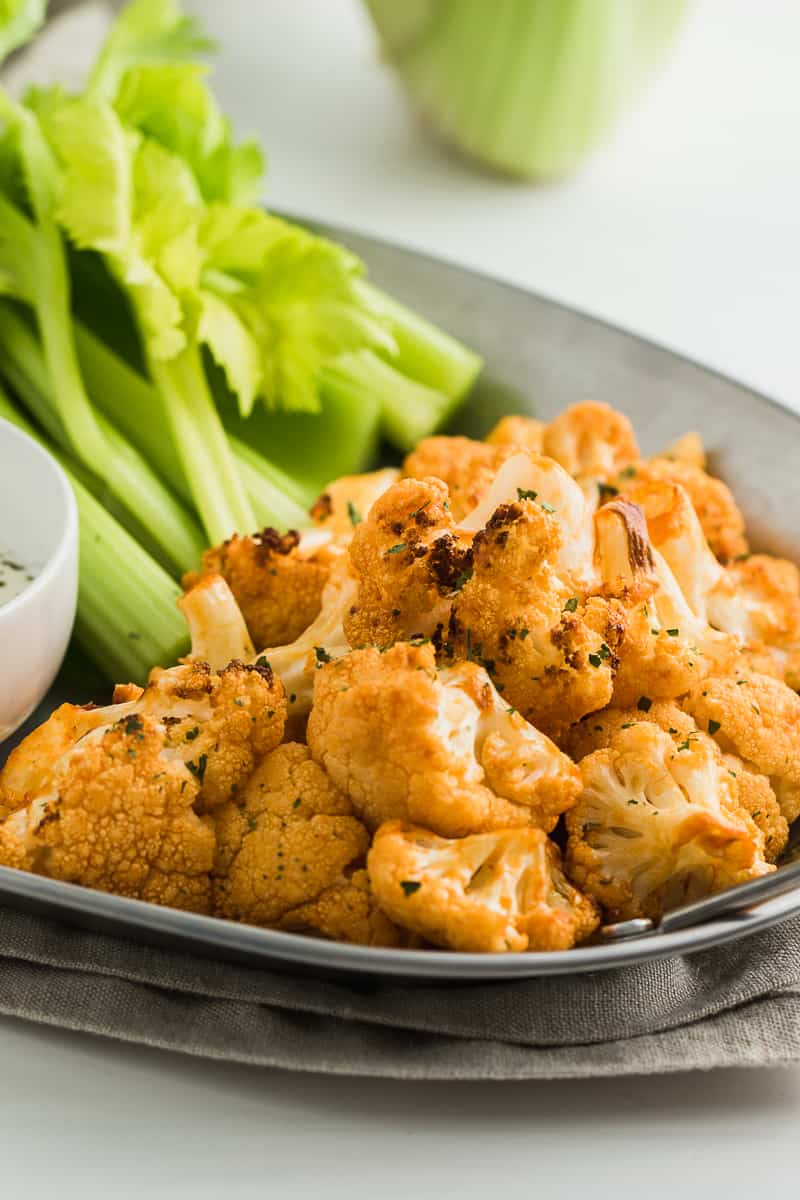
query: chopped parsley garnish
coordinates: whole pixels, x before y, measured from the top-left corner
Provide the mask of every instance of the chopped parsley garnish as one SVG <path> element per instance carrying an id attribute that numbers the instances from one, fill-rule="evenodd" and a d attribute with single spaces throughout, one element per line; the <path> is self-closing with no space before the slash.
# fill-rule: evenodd
<path id="1" fill-rule="evenodd" d="M 293 809 L 299 808 L 302 803 L 302 797 L 297 797 L 293 803 Z"/>
<path id="2" fill-rule="evenodd" d="M 631 465 L 624 468 L 619 474 L 620 479 L 630 479 L 636 477 L 636 468 Z"/>
<path id="3" fill-rule="evenodd" d="M 720 723 L 713 719 L 709 719 L 708 726 L 708 731 L 711 736 L 718 732 L 721 727 Z"/>
<path id="4" fill-rule="evenodd" d="M 577 597 L 572 597 L 565 603 L 563 611 L 572 613 L 576 612 L 579 602 Z"/>
<path id="5" fill-rule="evenodd" d="M 268 669 L 272 669 L 268 659 L 265 655 L 260 655 L 256 660 L 255 665 L 258 667 L 264 667 Z"/>
<path id="6" fill-rule="evenodd" d="M 347 513 L 352 527 L 356 527 L 363 520 L 360 513 L 354 504 L 352 500 L 347 500 Z"/>
<path id="7" fill-rule="evenodd" d="M 470 565 L 462 571 L 456 578 L 453 585 L 453 592 L 459 592 L 470 579 L 473 573 L 473 569 Z"/>
<path id="8" fill-rule="evenodd" d="M 619 494 L 619 489 L 615 486 L 600 482 L 598 484 L 598 488 L 601 501 Z"/>
<path id="9" fill-rule="evenodd" d="M 198 736 L 200 731 L 198 726 L 194 726 L 194 727 L 186 732 L 185 737 L 185 741 L 191 741 L 195 740 Z"/>
<path id="10" fill-rule="evenodd" d="M 517 492 L 518 500 L 522 501 L 525 500 L 535 501 L 537 497 L 538 493 L 533 490 L 523 489 L 518 487 Z"/>
<path id="11" fill-rule="evenodd" d="M 679 636 L 680 632 L 679 628 L 671 628 L 666 630 L 668 636 L 674 638 Z"/>
<path id="12" fill-rule="evenodd" d="M 401 887 L 406 897 L 409 897 L 416 893 L 421 887 L 421 882 L 405 880 L 401 882 Z"/>
<path id="13" fill-rule="evenodd" d="M 600 668 L 602 660 L 599 654 L 592 653 L 588 655 L 588 660 L 591 665 L 596 668 Z"/>
<path id="14" fill-rule="evenodd" d="M 401 552 L 407 549 L 407 543 L 402 542 L 394 545 L 385 551 L 385 556 L 393 555 Z"/>
<path id="15" fill-rule="evenodd" d="M 432 502 L 432 500 L 428 500 L 418 508 L 409 514 L 409 520 L 414 520 L 420 516 L 430 505 Z M 444 507 L 448 507 L 446 503 Z"/>
<path id="16" fill-rule="evenodd" d="M 604 643 L 602 643 L 600 648 L 599 655 L 602 660 L 607 660 L 611 658 L 611 652 L 609 647 Z"/>
<path id="17" fill-rule="evenodd" d="M 191 772 L 197 779 L 201 785 L 203 782 L 207 765 L 207 754 L 201 754 L 197 762 L 188 761 L 186 765 Z"/>
<path id="18" fill-rule="evenodd" d="M 314 651 L 316 660 L 316 664 L 318 668 L 327 663 L 332 662 L 332 657 L 323 647 L 315 646 Z"/>
<path id="19" fill-rule="evenodd" d="M 638 701 L 637 706 L 638 710 L 648 713 L 652 705 L 652 700 L 646 696 L 641 696 Z"/>
<path id="20" fill-rule="evenodd" d="M 530 630 L 526 627 L 520 630 L 518 635 L 520 640 L 523 641 L 529 636 Z"/>
<path id="21" fill-rule="evenodd" d="M 626 729 L 634 727 L 635 723 L 636 722 L 627 722 L 623 724 L 622 723 L 621 729 Z"/>
<path id="22" fill-rule="evenodd" d="M 551 513 L 555 513 L 556 511 L 555 507 L 548 502 L 542 500 L 540 507 L 546 512 Z"/>
<path id="23" fill-rule="evenodd" d="M 131 734 L 141 732 L 143 728 L 143 725 L 140 717 L 136 714 L 131 714 L 124 720 L 124 730 L 126 734 Z"/>

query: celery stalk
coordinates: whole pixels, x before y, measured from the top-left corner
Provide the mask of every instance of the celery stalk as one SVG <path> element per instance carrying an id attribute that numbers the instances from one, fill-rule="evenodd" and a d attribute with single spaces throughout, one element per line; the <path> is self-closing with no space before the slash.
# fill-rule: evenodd
<path id="1" fill-rule="evenodd" d="M 138 536 L 145 535 L 161 563 L 176 575 L 196 567 L 205 547 L 201 531 L 182 505 L 162 482 L 144 458 L 102 414 L 95 413 L 92 421 L 114 461 L 116 486 L 110 487 L 107 479 L 103 480 L 104 487 L 116 501 L 118 515 Z M 63 423 L 54 397 L 63 383 L 53 382 L 42 350 L 34 335 L 10 306 L 0 301 L 0 346 L 4 352 L 1 369 L 49 437 L 67 451 L 71 449 L 69 434 Z"/>
<path id="2" fill-rule="evenodd" d="M 53 449 L 20 414 L 0 388 L 0 414 L 50 449 L 63 466 L 75 493 L 79 519 L 80 559 L 77 618 L 74 632 L 82 648 L 106 678 L 144 683 L 153 664 L 170 665 L 189 650 L 186 626 L 175 604 L 181 592 L 173 580 L 104 508 L 85 487 L 70 457 Z"/>
<path id="3" fill-rule="evenodd" d="M 78 321 L 75 329 L 78 354 L 88 389 L 94 401 L 122 430 L 182 498 L 192 501 L 181 460 L 174 443 L 159 393 L 136 371 Z M 258 526 L 272 525 L 278 528 L 301 527 L 309 523 L 302 492 L 293 479 L 238 438 L 230 437 L 229 442 Z"/>

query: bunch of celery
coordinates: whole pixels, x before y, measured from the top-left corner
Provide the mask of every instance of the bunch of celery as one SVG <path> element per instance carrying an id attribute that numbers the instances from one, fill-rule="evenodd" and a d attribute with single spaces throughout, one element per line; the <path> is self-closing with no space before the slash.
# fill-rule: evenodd
<path id="1" fill-rule="evenodd" d="M 177 645 L 174 579 L 197 564 L 205 545 L 265 525 L 302 526 L 308 505 L 329 478 L 367 467 L 382 434 L 403 449 L 440 425 L 465 395 L 481 365 L 474 354 L 366 283 L 360 262 L 347 251 L 257 207 L 263 160 L 254 142 L 235 143 L 195 57 L 209 45 L 175 0 L 135 0 L 119 15 L 81 95 L 68 95 L 58 86 L 31 90 L 19 103 L 0 91 L 0 319 L 0 369 L 15 399 L 76 478 L 83 525 L 79 635 L 85 648 L 107 673 L 140 679 L 152 663 L 173 659 Z M 6 0 L 0 12 L 0 58 L 32 36 L 44 16 L 44 0 Z M 146 596 L 139 617 L 130 596 Z M 118 570 L 123 553 L 129 556 L 129 571 Z"/>
<path id="2" fill-rule="evenodd" d="M 409 0 L 365 0 L 379 35 L 383 53 L 397 70 L 415 105 L 443 137 L 481 164 L 521 177 L 549 177 L 569 171 L 603 138 L 661 60 L 679 25 L 688 0 L 492 0 Z"/>

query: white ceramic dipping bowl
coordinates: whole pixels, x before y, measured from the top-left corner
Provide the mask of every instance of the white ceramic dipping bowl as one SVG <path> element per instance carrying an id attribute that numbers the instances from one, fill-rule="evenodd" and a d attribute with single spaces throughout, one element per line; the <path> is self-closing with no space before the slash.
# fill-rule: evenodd
<path id="1" fill-rule="evenodd" d="M 0 602 L 0 742 L 11 734 L 37 706 L 51 685 L 63 659 L 75 617 L 78 571 L 78 523 L 75 499 L 66 476 L 54 459 L 36 442 L 8 422 L 0 418 L 0 553 L 7 553 L 32 570 L 33 581 L 6 603 Z"/>

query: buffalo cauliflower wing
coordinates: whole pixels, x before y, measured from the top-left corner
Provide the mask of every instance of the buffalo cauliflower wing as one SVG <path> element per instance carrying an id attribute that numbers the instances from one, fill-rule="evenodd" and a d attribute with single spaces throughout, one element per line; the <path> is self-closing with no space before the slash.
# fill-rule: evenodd
<path id="1" fill-rule="evenodd" d="M 643 483 L 656 481 L 669 482 L 682 486 L 686 491 L 696 512 L 706 538 L 713 552 L 720 561 L 727 562 L 747 553 L 748 549 L 744 519 L 729 488 L 723 481 L 710 475 L 699 466 L 691 462 L 662 457 L 635 464 L 623 470 L 612 482 L 623 492 L 635 481 Z"/>
<path id="2" fill-rule="evenodd" d="M 195 811 L 199 782 L 170 748 L 168 727 L 152 716 L 132 714 L 87 732 L 45 766 L 40 788 L 29 776 L 25 802 L 0 824 L 0 864 L 108 892 L 193 911 L 208 912 L 210 900 L 210 873 L 214 857 L 214 831 L 208 818 L 199 817 Z"/>
<path id="3" fill-rule="evenodd" d="M 513 446 L 540 455 L 544 454 L 543 445 L 546 423 L 536 419 L 519 415 L 510 415 L 500 419 L 486 437 L 486 443 L 495 446 Z"/>
<path id="4" fill-rule="evenodd" d="M 313 621 L 320 609 L 321 597 L 330 567 L 330 553 L 324 546 L 312 553 L 303 553 L 299 534 L 295 530 L 282 534 L 271 527 L 249 537 L 235 535 L 203 555 L 202 571 L 186 573 L 182 584 L 187 591 L 209 576 L 220 576 L 227 581 L 245 620 L 250 637 L 257 648 L 284 644 L 292 641 Z"/>
<path id="5" fill-rule="evenodd" d="M 632 425 L 625 415 L 605 404 L 587 400 L 569 407 L 546 426 L 543 439 L 543 453 L 554 459 L 572 476 L 579 479 L 603 481 L 610 479 L 639 458 L 639 448 Z"/>
<path id="6" fill-rule="evenodd" d="M 606 749 L 592 753 L 580 763 L 584 787 L 578 802 L 567 814 L 566 870 L 572 882 L 600 903 L 611 921 L 645 916 L 657 921 L 667 910 L 773 870 L 764 857 L 764 836 L 739 803 L 735 784 L 710 738 L 690 735 L 679 743 L 653 724 L 641 723 L 619 731 Z"/>
<path id="7" fill-rule="evenodd" d="M 579 784 L 577 769 L 556 746 L 502 702 L 483 669 L 469 662 L 437 672 L 433 646 L 398 643 L 384 653 L 372 648 L 357 651 L 318 672 L 307 733 L 309 749 L 340 789 L 349 796 L 357 813 L 373 831 L 384 821 L 395 818 L 421 823 L 447 837 L 509 826 L 534 824 L 550 830 L 576 795 Z"/>
<path id="8" fill-rule="evenodd" d="M 574 590 L 574 579 L 562 570 L 560 558 L 564 534 L 557 514 L 525 494 L 521 499 L 498 508 L 472 542 L 472 573 L 454 599 L 445 653 L 484 664 L 507 703 L 519 709 L 523 716 L 552 737 L 586 713 L 605 707 L 611 699 L 618 649 L 625 629 L 622 605 L 599 597 L 585 598 Z"/>
<path id="9" fill-rule="evenodd" d="M 213 876 L 214 910 L 221 916 L 260 925 L 306 926 L 316 928 L 335 920 L 334 895 L 344 891 L 343 873 L 365 857 L 370 838 L 362 822 L 355 817 L 350 801 L 312 759 L 307 746 L 287 742 L 266 755 L 238 795 L 213 813 L 218 845 Z M 368 927 L 370 918 L 362 913 Z"/>
<path id="10" fill-rule="evenodd" d="M 540 829 L 524 828 L 503 830 L 451 840 L 433 835 L 430 831 L 391 820 L 378 830 L 368 857 L 369 877 L 379 905 L 397 925 L 410 929 L 431 942 L 450 949 L 471 952 L 548 951 L 568 949 L 591 934 L 600 922 L 595 904 L 570 884 L 561 870 L 559 850 Z"/>
<path id="11" fill-rule="evenodd" d="M 451 596 L 469 572 L 470 545 L 458 537 L 445 484 L 435 477 L 421 480 L 406 478 L 393 485 L 374 505 L 367 519 L 357 526 L 350 548 L 350 560 L 357 583 L 357 596 L 345 616 L 344 627 L 350 646 L 383 645 L 419 634 L 429 635 L 447 623 Z"/>
<path id="12" fill-rule="evenodd" d="M 456 521 L 467 515 L 478 503 L 489 489 L 502 463 L 520 449 L 514 444 L 491 444 L 464 437 L 435 436 L 423 439 L 404 461 L 404 474 L 419 480 L 434 476 L 446 483 L 451 513 Z"/>
<path id="13" fill-rule="evenodd" d="M 800 814 L 800 697 L 782 681 L 771 676 L 754 674 L 732 675 L 708 678 L 693 689 L 683 704 L 702 730 L 707 730 L 724 752 L 735 754 L 751 769 L 769 779 L 784 817 L 791 824 Z"/>

